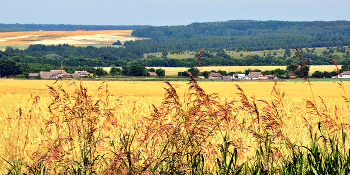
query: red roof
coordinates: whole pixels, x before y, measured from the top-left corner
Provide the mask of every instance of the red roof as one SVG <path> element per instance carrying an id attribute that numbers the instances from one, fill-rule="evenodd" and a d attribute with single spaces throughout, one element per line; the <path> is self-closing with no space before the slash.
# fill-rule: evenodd
<path id="1" fill-rule="evenodd" d="M 223 76 L 219 73 L 212 72 L 208 75 L 211 77 L 221 77 Z"/>
<path id="2" fill-rule="evenodd" d="M 149 72 L 150 76 L 157 76 L 156 72 Z"/>
<path id="3" fill-rule="evenodd" d="M 341 75 L 350 75 L 350 71 L 343 71 L 345 72 L 341 73 Z"/>
<path id="4" fill-rule="evenodd" d="M 62 76 L 68 76 L 70 75 L 66 72 L 64 71 L 66 70 L 50 70 L 50 72 L 41 71 L 40 73 L 39 73 L 42 78 L 56 78 Z"/>
<path id="5" fill-rule="evenodd" d="M 263 76 L 261 72 L 250 72 L 248 76 L 248 78 L 257 78 L 261 76 Z"/>
<path id="6" fill-rule="evenodd" d="M 39 75 L 39 73 L 29 73 L 30 78 L 31 77 L 35 77 Z"/>
<path id="7" fill-rule="evenodd" d="M 74 74 L 85 75 L 90 75 L 90 73 L 86 71 L 75 71 Z"/>
<path id="8" fill-rule="evenodd" d="M 286 77 L 288 75 L 290 77 L 294 77 L 296 76 L 292 73 L 286 73 L 282 75 L 282 76 Z"/>

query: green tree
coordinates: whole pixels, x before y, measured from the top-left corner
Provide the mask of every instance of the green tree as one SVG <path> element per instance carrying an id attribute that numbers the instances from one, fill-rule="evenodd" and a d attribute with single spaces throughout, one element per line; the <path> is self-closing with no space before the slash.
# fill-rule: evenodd
<path id="1" fill-rule="evenodd" d="M 162 51 L 162 57 L 167 57 L 168 53 L 167 51 Z"/>
<path id="2" fill-rule="evenodd" d="M 286 70 L 278 68 L 279 69 L 275 69 L 272 73 L 273 74 L 279 78 L 281 78 L 281 77 L 285 72 L 286 74 Z"/>
<path id="3" fill-rule="evenodd" d="M 208 78 L 210 73 L 209 71 L 205 71 L 200 74 L 206 78 Z"/>
<path id="4" fill-rule="evenodd" d="M 151 72 L 155 72 L 157 71 L 153 68 L 149 68 L 148 71 Z"/>
<path id="5" fill-rule="evenodd" d="M 316 78 L 323 78 L 324 77 L 324 73 L 319 71 L 315 71 L 311 76 L 311 77 Z"/>
<path id="6" fill-rule="evenodd" d="M 186 72 L 188 71 L 183 71 L 185 72 L 178 72 L 178 76 L 183 77 L 188 77 L 190 75 Z"/>
<path id="7" fill-rule="evenodd" d="M 112 45 L 122 45 L 122 44 L 118 39 L 116 43 L 115 41 Z"/>
<path id="8" fill-rule="evenodd" d="M 98 76 L 102 76 L 107 74 L 107 70 L 106 72 L 103 68 L 99 67 L 95 70 L 97 71 L 94 73 Z"/>
<path id="9" fill-rule="evenodd" d="M 158 76 L 165 76 L 165 70 L 160 68 L 158 69 L 155 70 L 155 71 Z"/>
<path id="10" fill-rule="evenodd" d="M 19 66 L 17 65 L 15 61 L 11 60 L 0 59 L 0 77 L 12 76 L 17 75 L 22 73 Z"/>
<path id="11" fill-rule="evenodd" d="M 341 70 L 342 72 L 345 71 L 350 71 L 350 64 L 344 64 L 341 66 Z"/>
<path id="12" fill-rule="evenodd" d="M 289 72 L 293 72 L 296 76 L 301 78 L 308 77 L 309 67 L 307 65 L 303 65 L 299 64 L 300 65 L 295 64 L 291 64 L 289 65 L 288 65 L 286 69 L 288 73 Z"/>
<path id="13" fill-rule="evenodd" d="M 148 71 L 144 66 L 137 64 L 133 63 L 135 64 L 132 64 L 127 66 L 123 66 L 122 69 L 123 75 L 128 76 L 144 76 L 148 75 Z"/>
<path id="14" fill-rule="evenodd" d="M 220 73 L 222 76 L 226 76 L 228 74 L 226 73 L 228 72 L 224 71 L 219 70 L 218 73 Z"/>
<path id="15" fill-rule="evenodd" d="M 292 72 L 296 70 L 297 70 L 298 66 L 299 65 L 293 64 L 291 64 L 286 67 L 287 72 Z"/>
<path id="16" fill-rule="evenodd" d="M 193 75 L 191 76 L 197 77 L 198 76 L 200 72 L 197 68 L 193 67 L 192 66 L 189 70 L 188 68 L 188 72 L 189 72 Z"/>
<path id="17" fill-rule="evenodd" d="M 121 69 L 114 66 L 112 66 L 109 73 L 111 74 L 109 75 L 118 76 L 119 76 L 121 72 Z"/>

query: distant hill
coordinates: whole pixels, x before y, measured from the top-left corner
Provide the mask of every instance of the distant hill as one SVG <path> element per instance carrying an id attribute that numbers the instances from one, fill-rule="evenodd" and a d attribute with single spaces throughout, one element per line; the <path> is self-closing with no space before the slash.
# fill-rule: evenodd
<path id="1" fill-rule="evenodd" d="M 308 63 L 312 65 L 325 65 L 332 64 L 329 55 L 339 64 L 350 64 L 350 21 L 317 21 L 305 22 L 237 20 L 236 21 L 197 23 L 180 26 L 125 26 L 71 25 L 0 24 L 0 29 L 14 30 L 110 30 L 133 29 L 132 36 L 144 38 L 142 40 L 126 41 L 121 48 L 107 47 L 98 48 L 93 46 L 83 47 L 77 47 L 66 44 L 60 45 L 32 45 L 23 50 L 13 47 L 7 47 L 4 51 L 0 51 L 0 59 L 6 59 L 21 63 L 32 63 L 49 64 L 60 66 L 61 62 L 68 66 L 77 66 L 82 65 L 107 67 L 112 65 L 121 66 L 133 64 L 158 67 L 190 67 L 197 64 L 196 56 L 199 51 L 204 49 L 201 59 L 203 66 L 284 66 L 299 62 L 296 50 L 292 49 L 294 46 L 300 49 L 301 56 L 308 59 Z M 25 38 L 29 40 L 34 38 Z"/>
<path id="2" fill-rule="evenodd" d="M 80 25 L 60 24 L 4 24 L 0 23 L 0 32 L 4 32 L 25 31 L 32 31 L 36 30 L 51 31 L 65 31 L 84 30 L 133 30 L 139 28 L 150 27 L 146 25 Z"/>
<path id="3" fill-rule="evenodd" d="M 134 36 L 142 37 L 146 37 L 150 38 L 157 39 L 165 37 L 169 39 L 190 38 L 213 36 L 256 36 L 264 34 L 303 34 L 313 36 L 329 36 L 335 34 L 346 36 L 350 36 L 350 21 L 323 21 L 301 22 L 279 21 L 264 21 L 242 20 L 231 20 L 233 21 L 219 22 L 193 23 L 189 25 L 183 26 L 166 26 L 156 27 L 152 26 L 138 29 L 133 31 Z"/>
<path id="4" fill-rule="evenodd" d="M 241 20 L 235 20 L 233 21 L 198 23 L 182 26 L 166 26 L 156 27 L 152 26 L 133 30 L 132 36 L 152 38 L 150 40 L 146 40 L 135 42 L 131 42 L 126 44 L 132 45 L 148 52 L 157 52 L 175 50 L 192 50 L 216 48 L 234 50 L 245 50 L 249 51 L 266 50 L 271 50 L 291 48 L 295 46 L 299 48 L 346 46 L 350 45 L 350 21 L 331 21 L 327 22 L 323 21 L 300 22 L 280 21 L 263 21 Z"/>

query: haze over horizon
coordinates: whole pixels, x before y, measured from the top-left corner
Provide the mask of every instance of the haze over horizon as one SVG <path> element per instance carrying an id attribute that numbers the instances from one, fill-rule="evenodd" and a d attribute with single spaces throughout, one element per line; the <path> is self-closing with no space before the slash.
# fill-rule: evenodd
<path id="1" fill-rule="evenodd" d="M 0 17 L 0 23 L 11 24 L 17 23 L 24 24 L 56 24 L 89 25 L 151 25 L 155 26 L 178 25 L 187 25 L 196 22 L 208 22 L 234 20 L 260 20 L 265 21 L 269 20 L 290 21 L 328 21 L 343 20 L 350 21 L 350 1 L 346 0 L 333 1 L 325 0 L 296 0 L 292 1 L 282 0 L 248 0 L 244 1 L 234 0 L 155 0 L 148 1 L 128 0 L 105 0 L 101 1 L 93 0 L 50 0 L 52 1 L 39 0 L 31 1 L 21 0 L 10 1 L 2 2 L 2 9 Z"/>

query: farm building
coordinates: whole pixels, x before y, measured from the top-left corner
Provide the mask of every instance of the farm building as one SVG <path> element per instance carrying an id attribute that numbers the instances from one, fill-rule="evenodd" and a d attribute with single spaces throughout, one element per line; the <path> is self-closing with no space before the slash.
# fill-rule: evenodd
<path id="1" fill-rule="evenodd" d="M 345 71 L 339 75 L 338 74 L 338 78 L 350 78 L 350 71 Z"/>
<path id="2" fill-rule="evenodd" d="M 72 74 L 67 73 L 65 70 L 50 70 L 49 72 L 45 71 L 41 71 L 38 73 L 29 73 L 29 77 L 33 78 L 38 76 L 39 74 L 41 78 L 52 79 L 58 78 L 61 77 L 68 77 L 72 76 L 74 78 L 78 78 L 82 77 L 91 76 L 89 72 L 85 71 L 76 71 Z"/>
<path id="3" fill-rule="evenodd" d="M 264 75 L 260 72 L 250 72 L 248 75 L 248 79 L 254 80 L 258 79 L 258 78 L 263 76 Z"/>
<path id="4" fill-rule="evenodd" d="M 226 81 L 231 81 L 232 80 L 232 76 L 228 75 L 229 76 L 223 76 L 222 79 Z"/>
<path id="5" fill-rule="evenodd" d="M 157 73 L 155 72 L 149 72 L 150 76 L 157 76 Z"/>
<path id="6" fill-rule="evenodd" d="M 211 72 L 208 77 L 210 79 L 222 79 L 223 76 L 219 73 Z"/>
<path id="7" fill-rule="evenodd" d="M 72 74 L 70 74 L 73 78 L 77 78 L 91 76 L 89 72 L 85 71 L 76 71 Z"/>
<path id="8" fill-rule="evenodd" d="M 286 73 L 281 76 L 283 77 L 287 77 L 288 76 L 292 79 L 296 78 L 296 76 L 292 73 Z"/>
<path id="9" fill-rule="evenodd" d="M 234 75 L 235 79 L 244 79 L 245 78 L 245 74 L 242 74 L 238 73 Z"/>
<path id="10" fill-rule="evenodd" d="M 273 75 L 264 75 L 266 76 L 261 76 L 257 79 L 266 80 L 270 80 L 277 79 L 277 77 Z"/>
<path id="11" fill-rule="evenodd" d="M 64 71 L 66 70 L 50 70 L 50 72 L 42 71 L 41 70 L 39 74 L 41 78 L 53 78 L 66 77 L 70 76 L 70 74 L 66 72 Z"/>
<path id="12" fill-rule="evenodd" d="M 39 73 L 29 73 L 29 77 L 31 78 L 35 78 L 39 76 Z"/>

